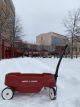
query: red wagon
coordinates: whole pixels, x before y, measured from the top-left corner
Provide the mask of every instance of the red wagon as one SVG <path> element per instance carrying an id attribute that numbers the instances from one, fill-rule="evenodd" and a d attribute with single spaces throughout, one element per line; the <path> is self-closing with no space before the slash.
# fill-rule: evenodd
<path id="1" fill-rule="evenodd" d="M 20 73 L 12 73 L 6 74 L 5 81 L 5 85 L 8 86 L 8 87 L 3 90 L 1 94 L 3 99 L 8 100 L 12 98 L 13 98 L 14 94 L 14 92 L 23 93 L 36 93 L 40 92 L 43 87 L 46 88 L 44 87 L 48 87 L 49 89 L 49 95 L 51 100 L 57 99 L 56 98 L 57 90 L 57 86 L 56 84 L 58 75 L 58 71 L 60 63 L 67 47 L 67 45 L 66 45 L 62 54 L 59 60 L 58 65 L 57 65 L 55 74 L 46 73 L 40 74 L 28 74 L 22 73 L 24 74 Z"/>

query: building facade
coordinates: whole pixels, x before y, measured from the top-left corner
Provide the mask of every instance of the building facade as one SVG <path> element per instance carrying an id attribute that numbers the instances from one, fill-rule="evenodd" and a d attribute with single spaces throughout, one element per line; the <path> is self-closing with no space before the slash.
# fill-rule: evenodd
<path id="1" fill-rule="evenodd" d="M 14 31 L 15 21 L 15 10 L 12 0 L 0 0 L 0 33 L 3 37 L 7 39 L 11 39 L 14 35 Z"/>
<path id="2" fill-rule="evenodd" d="M 55 51 L 54 50 L 54 55 L 55 55 L 59 56 L 62 52 L 63 49 L 66 44 L 68 44 L 68 38 L 65 36 L 61 35 L 57 33 L 52 32 L 48 32 L 48 33 L 41 34 L 36 37 L 36 44 L 38 45 L 49 46 L 53 47 Z"/>
<path id="3" fill-rule="evenodd" d="M 15 27 L 15 8 L 13 4 L 12 0 L 0 0 L 0 59 L 2 56 L 2 40 L 4 39 L 5 40 L 9 40 L 9 41 L 13 40 L 13 39 L 15 35 L 15 29 L 14 31 Z M 4 45 L 7 46 L 8 44 L 8 46 L 11 44 L 7 43 Z"/>
<path id="4" fill-rule="evenodd" d="M 75 36 L 77 37 L 73 37 L 73 57 L 80 57 L 80 36 Z M 71 53 L 72 49 L 72 38 L 70 38 L 69 40 L 70 52 L 70 56 L 72 52 Z"/>
<path id="5" fill-rule="evenodd" d="M 41 45 L 55 46 L 64 46 L 68 41 L 68 39 L 64 36 L 53 32 L 49 32 L 49 33 L 40 34 L 40 35 L 36 37 L 36 44 Z"/>

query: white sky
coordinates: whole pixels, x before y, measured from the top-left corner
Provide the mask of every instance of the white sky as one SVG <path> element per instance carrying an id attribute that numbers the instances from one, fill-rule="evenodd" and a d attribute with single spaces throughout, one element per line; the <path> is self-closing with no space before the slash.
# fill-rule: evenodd
<path id="1" fill-rule="evenodd" d="M 74 9 L 76 9 L 80 7 L 80 0 L 13 0 L 16 10 L 16 12 L 21 21 L 22 27 L 23 25 L 23 30 L 25 35 L 24 39 L 30 42 L 34 42 L 37 35 L 39 35 L 39 34 L 51 31 L 62 34 L 65 34 L 65 30 L 63 24 L 63 19 L 64 21 L 66 14 L 67 16 L 68 11 L 70 11 Z"/>

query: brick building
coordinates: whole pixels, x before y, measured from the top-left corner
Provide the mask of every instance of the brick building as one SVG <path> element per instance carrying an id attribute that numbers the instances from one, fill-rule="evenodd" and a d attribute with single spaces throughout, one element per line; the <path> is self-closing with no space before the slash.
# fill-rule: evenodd
<path id="1" fill-rule="evenodd" d="M 0 0 L 0 33 L 3 37 L 4 35 L 4 39 L 5 38 L 11 39 L 9 38 L 13 37 L 14 33 L 14 29 L 15 17 L 15 10 L 12 0 Z"/>
<path id="2" fill-rule="evenodd" d="M 15 23 L 15 10 L 12 0 L 0 0 L 0 59 L 2 55 L 1 56 L 2 51 L 1 53 L 2 49 L 2 42 L 3 38 L 5 40 L 11 40 L 9 41 L 13 40 L 15 32 L 14 33 Z M 11 45 L 7 43 L 6 46 L 9 45 L 7 46 Z"/>

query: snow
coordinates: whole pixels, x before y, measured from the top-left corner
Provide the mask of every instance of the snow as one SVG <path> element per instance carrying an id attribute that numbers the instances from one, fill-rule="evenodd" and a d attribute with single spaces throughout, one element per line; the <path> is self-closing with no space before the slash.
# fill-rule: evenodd
<path id="1" fill-rule="evenodd" d="M 53 101 L 51 101 L 48 95 L 48 92 L 44 90 L 41 90 L 41 92 L 37 94 L 15 94 L 14 98 L 11 100 L 3 100 L 1 96 L 0 97 L 0 107 L 33 107 L 80 107 L 80 58 L 76 59 L 74 58 L 73 60 L 69 58 L 65 59 L 64 57 L 61 63 L 59 71 L 59 75 L 57 85 L 58 86 L 57 99 Z M 41 73 L 45 72 L 54 73 L 56 68 L 57 63 L 59 59 L 57 58 L 28 58 L 24 57 L 26 58 L 18 58 L 2 60 L 0 62 L 0 93 L 1 95 L 1 91 L 6 87 L 4 84 L 5 74 L 9 72 L 14 72 L 31 73 Z"/>

